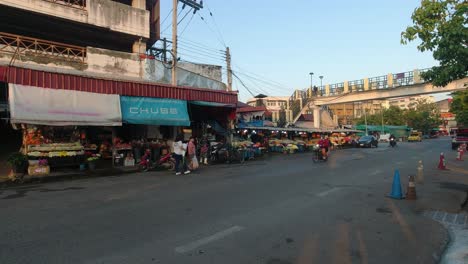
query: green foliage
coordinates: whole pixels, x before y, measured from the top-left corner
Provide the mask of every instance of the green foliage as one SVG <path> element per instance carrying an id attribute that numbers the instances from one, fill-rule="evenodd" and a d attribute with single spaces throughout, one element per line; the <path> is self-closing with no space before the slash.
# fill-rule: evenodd
<path id="1" fill-rule="evenodd" d="M 401 43 L 404 44 L 418 39 L 422 42 L 416 47 L 422 52 L 427 51 L 431 51 L 435 60 L 439 61 L 439 66 L 432 67 L 430 70 L 421 74 L 421 77 L 437 86 L 444 86 L 452 81 L 466 77 L 468 70 L 468 50 L 466 46 L 468 42 L 468 29 L 466 25 L 468 21 L 468 2 L 465 0 L 421 0 L 421 6 L 415 9 L 412 15 L 413 25 L 408 27 L 401 34 Z"/>
<path id="2" fill-rule="evenodd" d="M 421 131 L 428 134 L 433 128 L 437 127 L 441 122 L 440 113 L 436 104 L 428 102 L 424 99 L 420 99 L 409 105 L 409 109 L 404 110 L 394 106 L 389 107 L 388 109 L 384 109 L 382 113 L 378 113 L 373 115 L 367 115 L 367 125 L 382 125 L 382 114 L 383 114 L 384 125 L 405 125 Z M 365 119 L 364 116 L 356 120 L 356 124 L 359 125 L 365 124 Z"/>
<path id="3" fill-rule="evenodd" d="M 453 93 L 453 100 L 451 104 L 451 108 L 450 111 L 456 115 L 456 119 L 457 123 L 461 126 L 468 126 L 468 90 L 462 90 L 464 91 L 460 91 Z"/>
<path id="4" fill-rule="evenodd" d="M 28 161 L 27 156 L 19 152 L 14 152 L 16 153 L 12 153 L 7 159 L 7 163 L 11 166 L 15 168 L 18 168 L 24 166 Z"/>
<path id="5" fill-rule="evenodd" d="M 282 108 L 280 112 L 279 110 L 279 118 L 277 122 L 277 127 L 285 127 L 286 123 L 286 113 L 283 107 Z"/>

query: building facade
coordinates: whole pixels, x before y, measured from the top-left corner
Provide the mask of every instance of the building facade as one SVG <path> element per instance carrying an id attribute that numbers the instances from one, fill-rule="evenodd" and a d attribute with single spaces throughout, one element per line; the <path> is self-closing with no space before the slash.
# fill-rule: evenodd
<path id="1" fill-rule="evenodd" d="M 419 96 L 405 97 L 395 98 L 389 99 L 389 105 L 398 107 L 401 109 L 408 109 L 412 106 L 411 105 L 415 103 L 419 100 L 426 100 L 426 102 L 430 103 L 434 103 L 435 101 L 433 96 L 427 95 L 421 95 Z"/>
<path id="2" fill-rule="evenodd" d="M 267 97 L 253 98 L 247 100 L 247 104 L 254 107 L 257 106 L 265 106 L 268 112 L 270 112 L 272 117 L 272 122 L 276 122 L 280 119 L 281 111 L 285 111 L 285 116 L 286 122 L 290 122 L 292 119 L 292 114 L 289 110 L 289 103 L 290 98 L 287 96 L 265 96 Z"/>
<path id="3" fill-rule="evenodd" d="M 179 134 L 203 136 L 208 126 L 213 134 L 226 135 L 231 121 L 235 119 L 235 106 L 237 102 L 237 93 L 228 91 L 221 79 L 220 67 L 196 64 L 176 65 L 176 85 L 172 85 L 172 66 L 156 59 L 151 47 L 159 38 L 159 0 L 0 0 L 0 106 L 2 128 L 13 127 L 23 134 L 23 151 L 29 155 L 50 158 L 45 150 L 37 151 L 33 145 L 69 140 L 62 148 L 75 148 L 73 157 L 83 154 L 84 149 L 107 152 L 112 147 L 112 156 L 120 165 L 125 158 L 137 160 L 141 152 L 141 142 L 162 140 L 165 144 Z M 41 142 L 38 138 L 48 139 Z"/>

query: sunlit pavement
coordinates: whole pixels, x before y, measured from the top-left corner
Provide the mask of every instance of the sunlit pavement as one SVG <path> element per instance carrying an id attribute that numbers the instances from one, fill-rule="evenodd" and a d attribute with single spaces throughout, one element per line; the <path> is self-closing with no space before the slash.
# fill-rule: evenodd
<path id="1" fill-rule="evenodd" d="M 372 149 L 353 149 L 334 151 L 328 163 L 312 163 L 312 153 L 289 155 L 275 155 L 243 164 L 212 166 L 186 176 L 176 176 L 161 172 L 26 185 L 8 189 L 0 189 L 1 226 L 0 235 L 0 263 L 237 263 L 287 264 L 295 263 L 436 263 L 449 240 L 448 233 L 441 224 L 426 215 L 431 211 L 456 213 L 465 196 L 468 161 L 456 162 L 448 138 L 412 143 L 401 143 L 394 150 L 382 144 Z M 424 164 L 425 185 L 416 185 L 418 201 L 395 200 L 385 197 L 390 193 L 394 170 L 399 168 L 404 192 L 406 192 L 407 176 L 416 174 L 417 163 L 420 159 Z M 436 167 L 441 150 L 447 153 L 449 171 L 438 171 Z"/>

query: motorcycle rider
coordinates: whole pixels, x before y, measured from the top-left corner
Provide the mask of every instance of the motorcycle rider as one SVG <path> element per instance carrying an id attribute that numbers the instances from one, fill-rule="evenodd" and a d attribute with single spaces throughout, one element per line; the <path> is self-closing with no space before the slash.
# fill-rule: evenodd
<path id="1" fill-rule="evenodd" d="M 389 138 L 389 143 L 391 147 L 392 145 L 392 147 L 396 145 L 396 138 L 392 133 Z"/>
<path id="2" fill-rule="evenodd" d="M 328 158 L 328 154 L 330 143 L 330 142 L 327 136 L 322 136 L 318 143 L 321 153 L 322 153 L 322 157 L 323 159 L 327 159 Z"/>

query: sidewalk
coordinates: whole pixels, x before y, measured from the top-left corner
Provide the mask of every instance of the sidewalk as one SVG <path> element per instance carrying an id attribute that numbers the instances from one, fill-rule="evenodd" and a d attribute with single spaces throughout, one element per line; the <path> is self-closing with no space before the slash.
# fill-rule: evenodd
<path id="1" fill-rule="evenodd" d="M 448 264 L 468 263 L 468 237 L 468 207 L 467 203 L 468 195 L 468 161 L 449 161 L 447 161 L 447 170 L 440 170 L 429 166 L 425 166 L 424 171 L 424 184 L 416 184 L 417 194 L 418 198 L 412 205 L 410 200 L 408 204 L 415 212 L 427 218 L 434 220 L 444 226 L 447 230 L 449 234 L 450 240 L 446 242 L 445 250 L 443 250 L 442 256 L 438 256 L 441 263 Z M 407 182 L 403 182 L 405 189 L 407 186 Z"/>
<path id="2" fill-rule="evenodd" d="M 97 177 L 114 176 L 122 175 L 127 174 L 138 172 L 137 168 L 131 167 L 133 168 L 105 168 L 97 169 L 93 171 L 88 170 L 84 171 L 75 170 L 71 169 L 52 172 L 48 175 L 44 176 L 30 176 L 26 174 L 23 178 L 23 182 L 28 182 L 32 181 L 37 180 L 44 182 L 50 181 L 54 181 L 66 179 L 77 179 Z M 16 184 L 6 175 L 0 175 L 0 184 L 7 185 L 12 184 Z"/>

